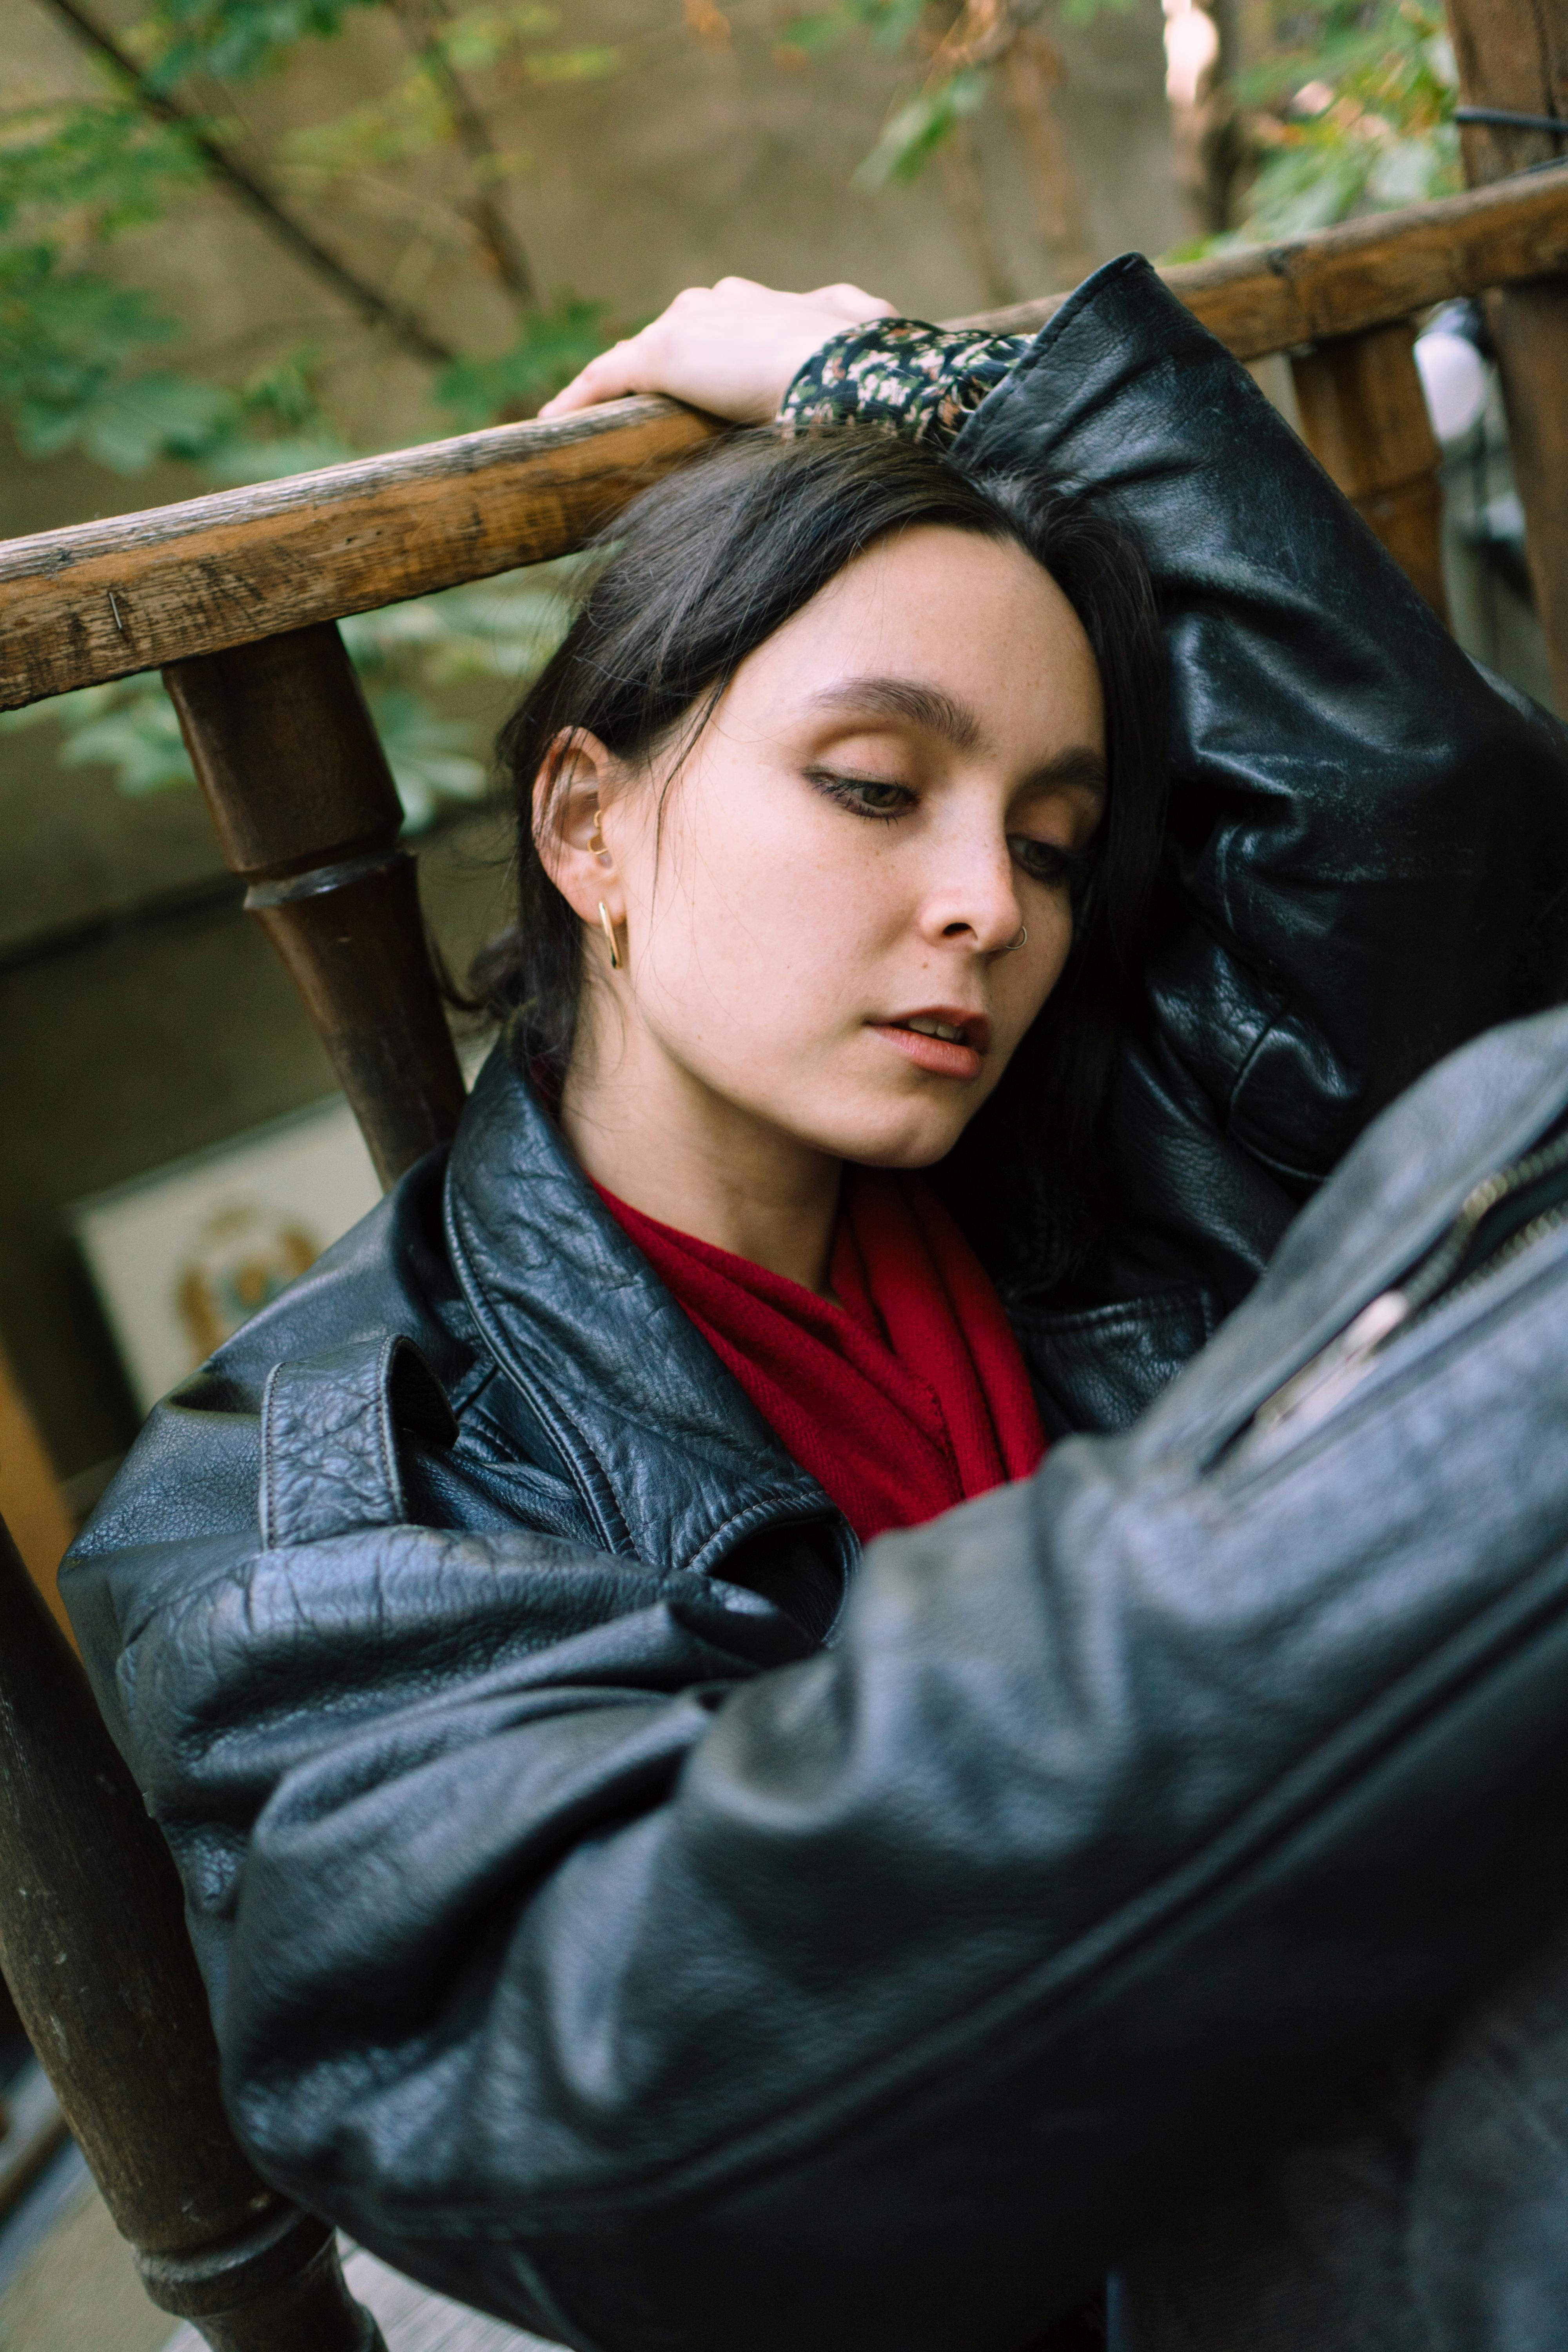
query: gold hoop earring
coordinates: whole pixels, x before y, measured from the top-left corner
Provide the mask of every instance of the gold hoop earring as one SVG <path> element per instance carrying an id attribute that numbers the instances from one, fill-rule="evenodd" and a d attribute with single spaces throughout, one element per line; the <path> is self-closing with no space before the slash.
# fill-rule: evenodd
<path id="1" fill-rule="evenodd" d="M 616 929 L 605 904 L 602 900 L 598 905 L 598 912 L 605 936 L 608 944 L 611 966 L 613 971 L 620 970 L 620 959 L 616 943 Z"/>
<path id="2" fill-rule="evenodd" d="M 1017 951 L 1026 943 L 1028 933 L 1026 926 L 1021 925 L 1017 937 L 1009 942 L 1004 951 L 1009 953 Z"/>
<path id="3" fill-rule="evenodd" d="M 594 814 L 593 828 L 588 845 L 589 854 L 604 866 L 610 863 L 610 855 L 603 840 L 602 828 L 602 811 L 596 807 Z"/>

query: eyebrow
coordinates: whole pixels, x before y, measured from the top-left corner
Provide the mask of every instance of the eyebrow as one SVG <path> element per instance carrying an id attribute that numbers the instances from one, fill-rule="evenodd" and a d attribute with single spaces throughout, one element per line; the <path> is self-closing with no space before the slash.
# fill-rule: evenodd
<path id="1" fill-rule="evenodd" d="M 1104 757 L 1089 746 L 1079 745 L 1068 748 L 1039 765 L 1026 780 L 1027 786 L 1055 788 L 1075 785 L 1090 793 L 1101 803 L 1109 795 L 1109 779 Z"/>
<path id="2" fill-rule="evenodd" d="M 941 738 L 961 751 L 973 751 L 982 740 L 982 730 L 976 715 L 966 706 L 939 688 L 895 677 L 869 677 L 822 690 L 813 698 L 814 706 L 826 713 L 873 716 L 901 720 Z"/>
<path id="3" fill-rule="evenodd" d="M 814 707 L 826 714 L 884 718 L 913 724 L 964 752 L 978 749 L 984 733 L 975 712 L 940 688 L 897 677 L 870 677 L 822 690 L 813 698 Z M 1026 781 L 1029 787 L 1080 786 L 1103 800 L 1109 792 L 1106 767 L 1102 754 L 1087 745 L 1072 745 L 1039 764 Z"/>

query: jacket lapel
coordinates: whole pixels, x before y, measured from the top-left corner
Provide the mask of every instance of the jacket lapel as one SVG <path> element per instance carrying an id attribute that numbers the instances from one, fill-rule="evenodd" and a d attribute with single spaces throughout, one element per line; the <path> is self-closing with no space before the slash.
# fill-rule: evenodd
<path id="1" fill-rule="evenodd" d="M 710 1572 L 736 1544 L 765 1525 L 827 1520 L 850 1554 L 855 1541 L 822 1488 L 792 1458 L 594 1192 L 526 1080 L 514 1069 L 504 1038 L 490 1055 L 469 1098 L 449 1160 L 446 1208 L 449 1248 L 466 1298 L 494 1356 L 544 1423 L 580 1486 L 606 1549 L 661 1567 Z"/>

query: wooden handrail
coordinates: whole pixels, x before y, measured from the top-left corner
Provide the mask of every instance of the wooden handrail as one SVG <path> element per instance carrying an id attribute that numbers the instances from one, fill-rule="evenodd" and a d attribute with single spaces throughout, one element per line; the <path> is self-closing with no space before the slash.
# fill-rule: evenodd
<path id="1" fill-rule="evenodd" d="M 569 553 L 613 516 L 638 487 L 669 469 L 717 429 L 711 421 L 669 402 L 637 399 L 608 404 L 562 423 L 510 425 L 280 480 L 15 541 L 0 547 L 0 709 L 7 709 Z M 1167 284 L 1242 359 L 1365 331 L 1439 301 L 1568 269 L 1568 163 L 1482 190 L 1163 272 Z M 963 322 L 1031 331 L 1067 298 L 1058 295 Z"/>
<path id="2" fill-rule="evenodd" d="M 1440 302 L 1473 296 L 1498 286 L 1568 271 L 1568 162 L 1531 174 L 1430 203 L 1359 219 L 1272 246 L 1246 247 L 1209 260 L 1163 269 L 1164 280 L 1237 357 L 1245 361 L 1391 323 Z M 1033 331 L 1047 321 L 1066 298 L 1058 294 L 960 321 L 1001 331 Z"/>

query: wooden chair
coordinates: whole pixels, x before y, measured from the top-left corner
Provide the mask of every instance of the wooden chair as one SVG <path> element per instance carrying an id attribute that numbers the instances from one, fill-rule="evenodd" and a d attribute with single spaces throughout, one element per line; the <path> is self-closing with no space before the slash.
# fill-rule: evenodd
<path id="1" fill-rule="evenodd" d="M 678 463 L 718 428 L 668 402 L 631 399 L 557 425 L 522 424 L 0 546 L 0 709 L 161 666 L 226 857 L 308 1003 L 385 1184 L 454 1130 L 464 1090 L 419 925 L 416 881 L 387 767 L 334 623 L 342 616 L 574 551 L 641 486 Z M 95 1713 L 80 1672 L 6 1542 L 0 1540 L 0 1959 L 20 2011 L 155 2302 L 192 2318 L 219 2352 L 370 2352 L 374 2325 L 346 2296 L 329 2231 L 264 2186 L 232 2143 L 218 2100 L 215 2048 L 170 1861 Z M 1166 273 L 1173 288 L 1242 359 L 1289 352 L 1306 438 L 1424 593 L 1442 611 L 1437 461 L 1413 357 L 1413 314 L 1441 300 L 1490 292 L 1504 325 L 1510 404 L 1541 607 L 1568 702 L 1568 162 L 1434 205 Z M 1061 297 L 991 316 L 999 328 L 1037 328 Z"/>

